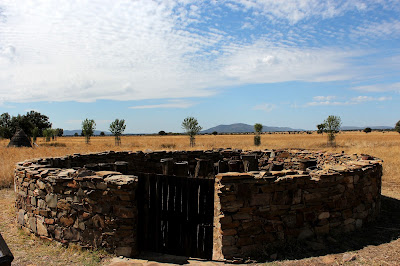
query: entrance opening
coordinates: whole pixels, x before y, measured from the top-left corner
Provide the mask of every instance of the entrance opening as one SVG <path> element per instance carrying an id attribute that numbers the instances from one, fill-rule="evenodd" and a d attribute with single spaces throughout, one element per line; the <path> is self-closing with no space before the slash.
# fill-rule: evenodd
<path id="1" fill-rule="evenodd" d="M 150 251 L 175 255 L 208 259 L 212 259 L 213 241 L 214 199 L 214 178 L 196 178 L 184 176 L 172 176 L 146 173 L 144 174 L 139 174 L 138 199 L 138 235 L 139 247 L 141 251 Z"/>

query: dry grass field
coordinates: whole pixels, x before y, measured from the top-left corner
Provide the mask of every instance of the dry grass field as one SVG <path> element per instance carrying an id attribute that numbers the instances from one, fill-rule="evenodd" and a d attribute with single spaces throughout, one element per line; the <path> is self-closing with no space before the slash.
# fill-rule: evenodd
<path id="1" fill-rule="evenodd" d="M 344 240 L 329 252 L 322 256 L 318 254 L 304 255 L 299 261 L 295 258 L 274 263 L 274 265 L 335 265 L 344 264 L 344 255 L 349 254 L 358 258 L 353 261 L 345 263 L 352 265 L 364 264 L 371 265 L 400 265 L 400 237 L 400 205 L 396 199 L 400 199 L 400 134 L 393 132 L 373 132 L 368 134 L 360 132 L 345 132 L 337 135 L 337 145 L 334 149 L 326 146 L 327 139 L 326 135 L 310 134 L 262 134 L 262 145 L 258 147 L 253 146 L 253 135 L 217 135 L 197 136 L 195 149 L 200 149 L 204 150 L 216 148 L 262 149 L 269 148 L 277 149 L 284 148 L 301 148 L 315 150 L 323 150 L 332 152 L 359 153 L 369 154 L 384 160 L 383 167 L 384 171 L 382 193 L 388 197 L 385 202 L 395 201 L 399 206 L 385 204 L 382 211 L 382 218 L 379 224 L 373 228 Z M 31 236 L 16 228 L 14 221 L 13 191 L 6 188 L 12 186 L 13 180 L 13 171 L 15 163 L 26 159 L 42 157 L 50 157 L 76 153 L 98 152 L 108 150 L 127 150 L 134 151 L 150 149 L 155 150 L 189 150 L 189 138 L 185 136 L 124 136 L 122 140 L 122 146 L 115 147 L 113 137 L 93 137 L 89 145 L 85 144 L 83 137 L 61 137 L 54 141 L 45 143 L 42 138 L 38 140 L 39 147 L 33 148 L 7 148 L 8 140 L 0 140 L 0 189 L 0 203 L 3 207 L 1 212 L 0 230 L 14 253 L 16 265 L 40 265 L 44 262 L 56 265 L 76 264 L 83 265 L 96 265 L 100 263 L 105 264 L 109 261 L 107 256 L 101 261 L 102 255 L 95 252 L 81 251 L 74 248 L 62 248 L 54 243 L 49 243 Z M 345 242 L 349 247 L 341 245 Z"/>
<path id="2" fill-rule="evenodd" d="M 277 149 L 282 148 L 301 148 L 317 150 L 324 150 L 333 152 L 358 153 L 365 153 L 384 159 L 383 190 L 388 193 L 395 193 L 400 187 L 400 134 L 393 132 L 373 132 L 368 134 L 361 132 L 345 132 L 337 135 L 337 147 L 333 148 L 326 147 L 326 135 L 310 134 L 262 134 L 262 144 L 259 148 L 253 145 L 253 135 L 205 135 L 197 136 L 195 149 L 206 150 L 216 148 L 262 149 L 267 148 Z M 44 142 L 42 138 L 38 139 L 39 146 L 33 149 L 27 148 L 7 148 L 8 140 L 0 140 L 0 187 L 8 187 L 12 185 L 13 179 L 13 171 L 15 163 L 26 159 L 42 157 L 50 157 L 76 153 L 85 153 L 109 150 L 129 150 L 134 151 L 150 149 L 155 150 L 190 150 L 188 136 L 123 136 L 122 145 L 118 147 L 114 145 L 114 137 L 92 137 L 90 145 L 85 144 L 83 137 L 59 137 L 56 141 Z"/>

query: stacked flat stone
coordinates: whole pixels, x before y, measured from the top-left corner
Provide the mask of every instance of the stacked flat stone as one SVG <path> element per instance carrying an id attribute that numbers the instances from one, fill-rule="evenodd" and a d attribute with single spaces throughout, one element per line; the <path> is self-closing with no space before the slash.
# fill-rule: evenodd
<path id="1" fill-rule="evenodd" d="M 44 168 L 30 162 L 26 162 L 17 166 L 15 178 L 17 217 L 18 224 L 29 231 L 47 239 L 54 239 L 63 243 L 76 242 L 85 247 L 103 248 L 118 255 L 131 256 L 137 253 L 136 233 L 137 217 L 137 207 L 134 203 L 135 190 L 137 183 L 137 177 L 109 171 L 102 171 L 96 172 L 83 170 L 52 168 Z"/>
<path id="2" fill-rule="evenodd" d="M 216 223 L 220 229 L 214 231 L 214 238 L 217 242 L 215 250 L 221 249 L 220 256 L 226 259 L 245 258 L 263 250 L 264 245 L 279 246 L 288 242 L 308 239 L 330 234 L 332 235 L 354 231 L 367 223 L 375 220 L 380 210 L 381 182 L 382 168 L 380 160 L 362 160 L 363 157 L 341 158 L 341 164 L 330 164 L 329 155 L 325 154 L 321 158 L 321 169 L 316 169 L 308 172 L 297 170 L 287 170 L 256 173 L 223 173 L 216 176 L 218 183 L 218 196 L 215 205 L 219 210 L 219 219 Z"/>
<path id="3" fill-rule="evenodd" d="M 249 257 L 264 247 L 326 235 L 353 231 L 376 219 L 380 209 L 382 165 L 380 160 L 368 155 L 333 153 L 295 149 L 289 150 L 244 151 L 232 149 L 217 149 L 219 150 L 201 151 L 107 152 L 87 154 L 75 154 L 61 157 L 33 159 L 16 164 L 15 179 L 17 218 L 19 226 L 41 237 L 65 243 L 75 242 L 84 247 L 95 248 L 101 247 L 118 255 L 135 256 L 140 250 L 137 239 L 138 209 L 137 187 L 139 173 L 186 175 L 192 178 L 215 177 L 214 234 L 213 258 L 218 260 Z"/>

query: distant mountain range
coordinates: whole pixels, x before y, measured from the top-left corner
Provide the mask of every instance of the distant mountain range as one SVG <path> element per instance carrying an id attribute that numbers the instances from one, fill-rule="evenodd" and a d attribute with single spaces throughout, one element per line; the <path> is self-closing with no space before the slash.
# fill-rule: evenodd
<path id="1" fill-rule="evenodd" d="M 78 133 L 78 135 L 81 135 L 82 130 L 80 129 L 76 130 L 64 130 L 63 135 L 66 136 L 72 136 L 76 133 Z M 102 131 L 100 130 L 95 130 L 94 133 L 94 135 L 100 135 L 100 134 Z M 111 133 L 107 131 L 103 131 L 105 134 L 106 135 L 111 135 Z"/>
<path id="2" fill-rule="evenodd" d="M 366 128 L 366 127 L 370 127 L 372 129 L 377 129 L 388 130 L 393 129 L 393 127 L 387 126 L 368 126 L 364 127 L 350 126 L 343 126 L 342 125 L 341 130 L 362 130 Z"/>
<path id="3" fill-rule="evenodd" d="M 243 123 L 236 123 L 228 125 L 219 125 L 199 132 L 205 134 L 210 134 L 215 131 L 219 133 L 241 133 L 254 132 L 254 125 L 251 125 Z M 276 132 L 299 131 L 307 131 L 304 129 L 296 129 L 288 127 L 277 127 L 267 126 L 263 125 L 263 132 Z M 81 134 L 82 129 L 77 129 L 75 130 L 64 130 L 64 136 L 72 136 L 76 133 Z M 362 130 L 366 127 L 348 126 L 342 126 L 340 130 Z M 370 129 L 381 129 L 385 130 L 389 129 L 393 129 L 393 127 L 385 126 L 371 126 Z M 101 130 L 95 130 L 93 135 L 100 135 Z M 107 131 L 104 131 L 105 135 L 111 135 L 111 132 Z M 140 134 L 131 134 L 127 133 L 124 135 L 142 135 Z M 142 133 L 145 134 L 147 133 Z"/>
<path id="4" fill-rule="evenodd" d="M 206 130 L 201 131 L 200 133 L 211 133 L 215 131 L 219 133 L 239 133 L 254 132 L 254 125 L 250 125 L 242 123 L 234 123 L 236 124 L 226 125 L 219 125 L 215 127 L 210 128 Z M 306 131 L 303 129 L 295 129 L 288 127 L 279 127 L 263 126 L 263 132 L 267 132 L 288 131 Z"/>

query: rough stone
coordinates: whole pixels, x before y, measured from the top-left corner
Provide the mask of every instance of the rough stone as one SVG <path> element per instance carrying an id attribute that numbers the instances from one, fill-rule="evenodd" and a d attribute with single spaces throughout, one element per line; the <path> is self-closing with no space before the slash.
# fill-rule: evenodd
<path id="1" fill-rule="evenodd" d="M 313 237 L 314 236 L 314 232 L 310 229 L 308 228 L 306 228 L 302 230 L 301 231 L 298 237 L 299 240 L 302 240 Z"/>
<path id="2" fill-rule="evenodd" d="M 318 215 L 318 219 L 322 220 L 323 219 L 328 219 L 330 217 L 330 213 L 328 212 L 323 212 Z"/>
<path id="3" fill-rule="evenodd" d="M 38 217 L 37 220 L 37 234 L 42 236 L 46 236 L 46 237 L 48 236 L 48 232 L 47 228 L 45 224 L 44 218 L 40 217 Z"/>
<path id="4" fill-rule="evenodd" d="M 68 227 L 74 224 L 75 220 L 71 217 L 66 216 L 62 216 L 59 220 L 59 222 L 63 225 Z"/>
<path id="5" fill-rule="evenodd" d="M 267 243 L 273 247 L 295 239 L 307 239 L 311 248 L 318 250 L 325 247 L 315 239 L 321 235 L 350 232 L 377 218 L 380 207 L 380 192 L 382 169 L 381 162 L 375 158 L 364 160 L 364 156 L 305 151 L 306 150 L 266 150 L 251 153 L 258 162 L 258 171 L 243 173 L 232 172 L 218 174 L 216 178 L 214 230 L 214 247 L 223 257 L 230 259 L 237 257 L 246 258 Z M 137 152 L 107 152 L 83 155 L 77 154 L 56 158 L 37 160 L 18 165 L 15 175 L 17 218 L 19 225 L 33 233 L 58 240 L 63 243 L 76 242 L 86 247 L 101 247 L 121 255 L 130 256 L 137 252 L 137 235 L 138 195 L 137 191 L 138 177 L 111 171 L 101 171 L 95 172 L 81 167 L 86 166 L 92 170 L 107 169 L 117 169 L 113 163 L 119 161 L 127 162 L 122 170 L 131 174 L 142 173 L 161 174 L 163 170 L 160 161 L 165 158 L 187 162 L 187 175 L 194 175 L 197 159 L 207 159 L 214 163 L 221 162 L 236 161 L 238 167 L 230 170 L 243 171 L 242 151 L 229 149 L 212 151 Z M 312 167 L 304 166 L 304 162 L 315 162 Z M 168 173 L 174 175 L 174 168 Z"/>
<path id="6" fill-rule="evenodd" d="M 56 208 L 57 206 L 57 195 L 53 194 L 47 194 L 45 200 L 47 204 L 48 207 L 52 208 Z"/>
<path id="7" fill-rule="evenodd" d="M 125 175 L 115 175 L 107 177 L 103 180 L 107 183 L 108 183 L 121 186 L 124 185 L 129 185 L 137 181 L 137 177 L 133 176 Z"/>

